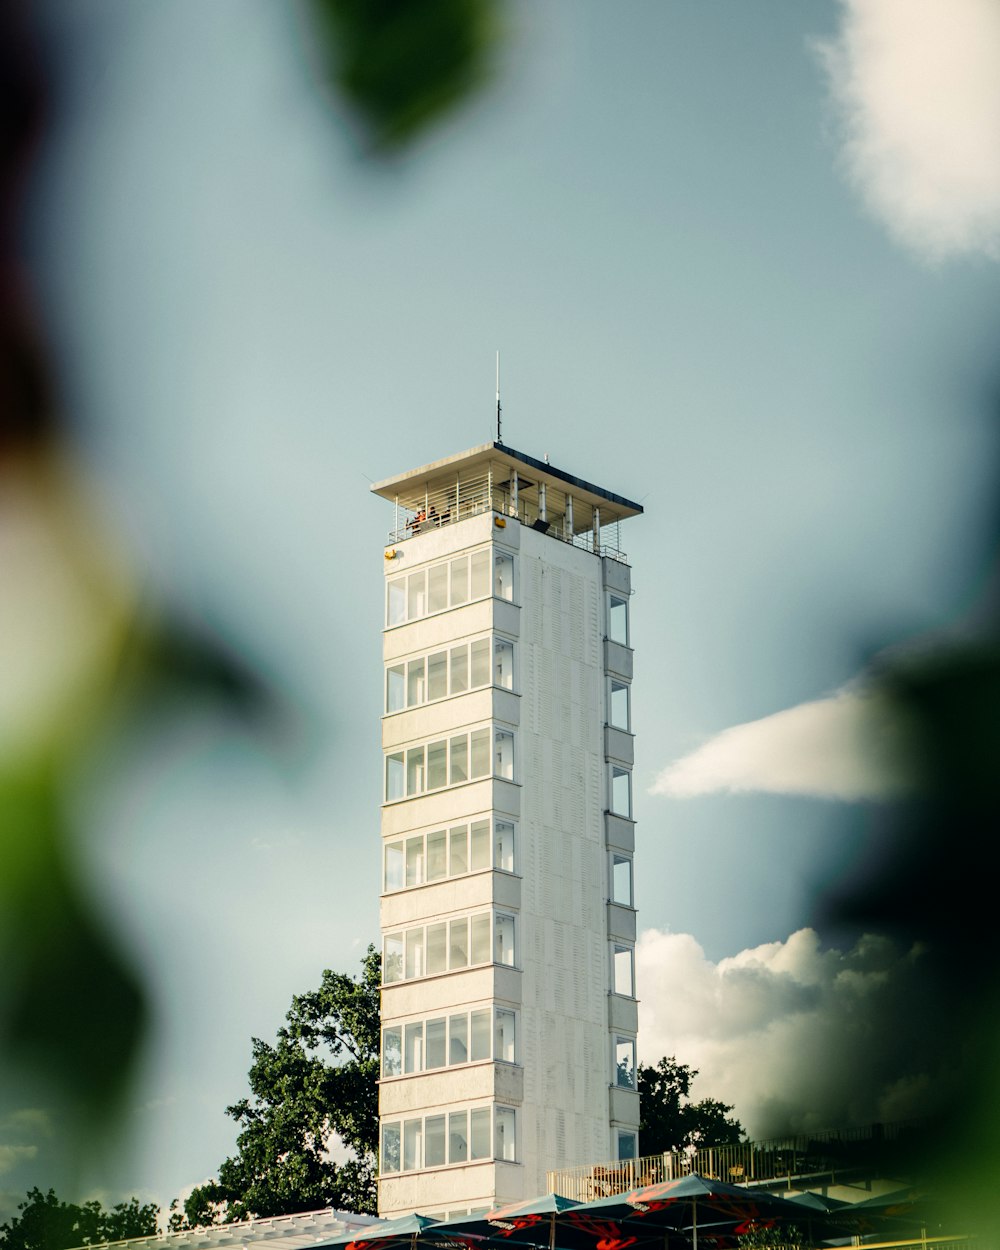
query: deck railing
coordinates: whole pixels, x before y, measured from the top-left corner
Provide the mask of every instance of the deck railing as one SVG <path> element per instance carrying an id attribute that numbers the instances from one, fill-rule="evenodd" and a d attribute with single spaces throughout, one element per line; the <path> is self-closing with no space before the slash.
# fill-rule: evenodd
<path id="1" fill-rule="evenodd" d="M 417 534 L 456 523 L 486 512 L 492 512 L 504 518 L 514 518 L 563 542 L 627 563 L 627 557 L 620 547 L 619 521 L 612 521 L 581 529 L 579 523 L 585 518 L 548 508 L 544 519 L 540 516 L 537 502 L 523 497 L 514 500 L 508 488 L 497 485 L 489 473 L 457 481 L 454 485 L 397 499 L 395 523 L 388 536 L 389 545 L 398 544 Z"/>
<path id="2" fill-rule="evenodd" d="M 686 1151 L 675 1151 L 629 1160 L 611 1161 L 548 1172 L 548 1190 L 581 1202 L 679 1178 L 692 1172 L 733 1184 L 757 1184 L 876 1167 L 899 1155 L 899 1146 L 919 1132 L 919 1125 L 909 1122 L 870 1125 L 732 1145 L 714 1145 Z"/>

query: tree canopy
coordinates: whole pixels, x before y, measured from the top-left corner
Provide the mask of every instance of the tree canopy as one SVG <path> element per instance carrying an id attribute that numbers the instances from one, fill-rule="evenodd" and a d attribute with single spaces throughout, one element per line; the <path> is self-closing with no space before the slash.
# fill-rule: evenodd
<path id="1" fill-rule="evenodd" d="M 673 1058 L 664 1057 L 654 1066 L 640 1065 L 638 1069 L 638 1086 L 641 1116 L 639 1146 L 641 1155 L 650 1155 L 694 1146 L 737 1143 L 747 1137 L 739 1121 L 730 1116 L 733 1107 L 710 1097 L 695 1103 L 690 1102 L 690 1085 L 699 1072 Z"/>
<path id="2" fill-rule="evenodd" d="M 19 1214 L 0 1226 L 0 1247 L 4 1250 L 65 1250 L 69 1248 L 156 1234 L 159 1209 L 155 1204 L 142 1204 L 134 1197 L 107 1210 L 96 1199 L 79 1205 L 59 1200 L 51 1187 L 45 1194 L 35 1186 L 18 1206 Z"/>
<path id="3" fill-rule="evenodd" d="M 229 1220 L 279 1215 L 330 1206 L 371 1214 L 376 1210 L 376 1160 L 378 1137 L 378 1094 L 381 956 L 369 945 L 359 978 L 326 970 L 319 989 L 295 996 L 273 1047 L 257 1038 L 252 1040 L 252 1062 L 248 1075 L 251 1094 L 225 1109 L 241 1126 L 235 1154 L 220 1165 L 218 1179 L 197 1188 L 171 1218 L 172 1228 Z M 340 1143 L 350 1155 L 338 1163 L 332 1155 Z"/>

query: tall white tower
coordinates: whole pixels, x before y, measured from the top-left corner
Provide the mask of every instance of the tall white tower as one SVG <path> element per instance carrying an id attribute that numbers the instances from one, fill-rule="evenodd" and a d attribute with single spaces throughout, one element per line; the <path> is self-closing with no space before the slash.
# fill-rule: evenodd
<path id="1" fill-rule="evenodd" d="M 395 505 L 395 525 L 385 552 L 383 873 L 381 919 L 383 942 L 380 1213 L 457 1214 L 543 1193 L 547 1170 L 636 1155 L 639 1111 L 636 1091 L 632 778 L 630 572 L 619 545 L 620 522 L 643 511 L 639 505 L 496 442 L 480 446 L 375 484 L 372 490 Z"/>

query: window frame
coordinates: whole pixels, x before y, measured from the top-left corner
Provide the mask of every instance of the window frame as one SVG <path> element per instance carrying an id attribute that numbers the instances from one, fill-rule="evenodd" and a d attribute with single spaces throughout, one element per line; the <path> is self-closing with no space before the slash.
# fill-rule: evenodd
<path id="1" fill-rule="evenodd" d="M 389 630 L 485 599 L 496 598 L 515 603 L 517 561 L 514 554 L 490 542 L 427 563 L 419 568 L 386 577 L 384 628 Z M 431 606 L 432 573 L 443 567 L 446 571 L 443 579 L 435 575 L 434 582 L 444 582 L 445 606 Z M 502 562 L 509 570 L 502 579 L 497 576 L 497 565 Z M 411 612 L 411 604 L 420 604 L 422 609 Z"/>
<path id="2" fill-rule="evenodd" d="M 383 934 L 383 985 L 422 980 L 432 976 L 441 976 L 471 968 L 494 965 L 519 969 L 519 914 L 508 908 L 489 906 L 439 920 L 407 925 Z M 447 924 L 446 967 L 430 972 L 427 966 L 428 931 Z M 463 923 L 466 930 L 466 962 L 452 964 L 454 946 L 453 927 Z M 510 963 L 497 958 L 500 948 L 498 944 L 509 930 Z M 477 932 L 476 921 L 489 916 L 488 932 Z M 488 958 L 474 958 L 478 946 L 485 951 L 488 935 Z M 391 969 L 399 974 L 386 979 L 386 972 Z M 397 945 L 401 951 L 401 962 L 396 949 Z M 504 951 L 508 945 L 504 938 Z"/>
<path id="3" fill-rule="evenodd" d="M 379 1178 L 407 1173 L 466 1166 L 476 1162 L 521 1162 L 519 1138 L 520 1128 L 518 1108 L 505 1103 L 445 1105 L 426 1115 L 380 1118 L 379 1135 Z M 436 1127 L 439 1120 L 444 1121 L 444 1163 L 427 1163 L 428 1120 Z M 452 1158 L 453 1135 L 462 1133 L 462 1118 L 464 1118 L 464 1146 L 459 1157 Z M 488 1149 L 475 1151 L 473 1142 L 483 1140 L 483 1112 L 488 1116 Z M 389 1166 L 387 1143 L 395 1141 L 396 1166 Z M 501 1136 L 510 1141 L 509 1150 L 502 1154 L 497 1150 Z M 415 1162 L 407 1167 L 407 1157 L 415 1157 Z"/>
<path id="4" fill-rule="evenodd" d="M 396 835 L 383 841 L 382 870 L 382 894 L 386 895 L 487 872 L 503 872 L 513 876 L 517 874 L 518 821 L 503 814 L 483 813 L 453 825 L 435 826 Z M 462 872 L 451 872 L 453 835 L 464 827 L 467 868 Z M 441 853 L 436 845 L 443 835 L 444 873 L 431 873 Z M 475 855 L 482 851 L 482 842 L 487 845 L 488 859 L 484 865 L 475 865 Z M 411 881 L 411 866 L 420 865 L 415 879 Z M 390 880 L 399 882 L 390 886 Z"/>
<path id="5" fill-rule="evenodd" d="M 384 752 L 383 785 L 383 806 L 446 791 L 459 786 L 491 779 L 504 780 L 518 785 L 518 761 L 517 728 L 492 721 L 403 745 Z M 444 752 L 445 784 L 430 786 L 432 752 Z M 510 768 L 507 774 L 497 774 L 497 743 L 502 738 L 509 739 Z M 472 771 L 481 768 L 485 759 L 485 771 Z"/>

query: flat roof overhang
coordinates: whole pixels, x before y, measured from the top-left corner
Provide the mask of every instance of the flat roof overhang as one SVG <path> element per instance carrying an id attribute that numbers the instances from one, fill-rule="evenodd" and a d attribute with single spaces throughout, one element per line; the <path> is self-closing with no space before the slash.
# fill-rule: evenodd
<path id="1" fill-rule="evenodd" d="M 599 510 L 602 522 L 608 523 L 643 514 L 642 505 L 498 442 L 489 442 L 372 484 L 371 491 L 391 502 L 417 500 L 426 492 L 430 493 L 453 486 L 457 480 L 493 472 L 496 486 L 503 487 L 503 469 L 509 470 L 508 479 L 516 470 L 519 480 L 519 490 L 526 493 L 542 482 L 560 493 L 572 495 L 574 501 Z"/>

